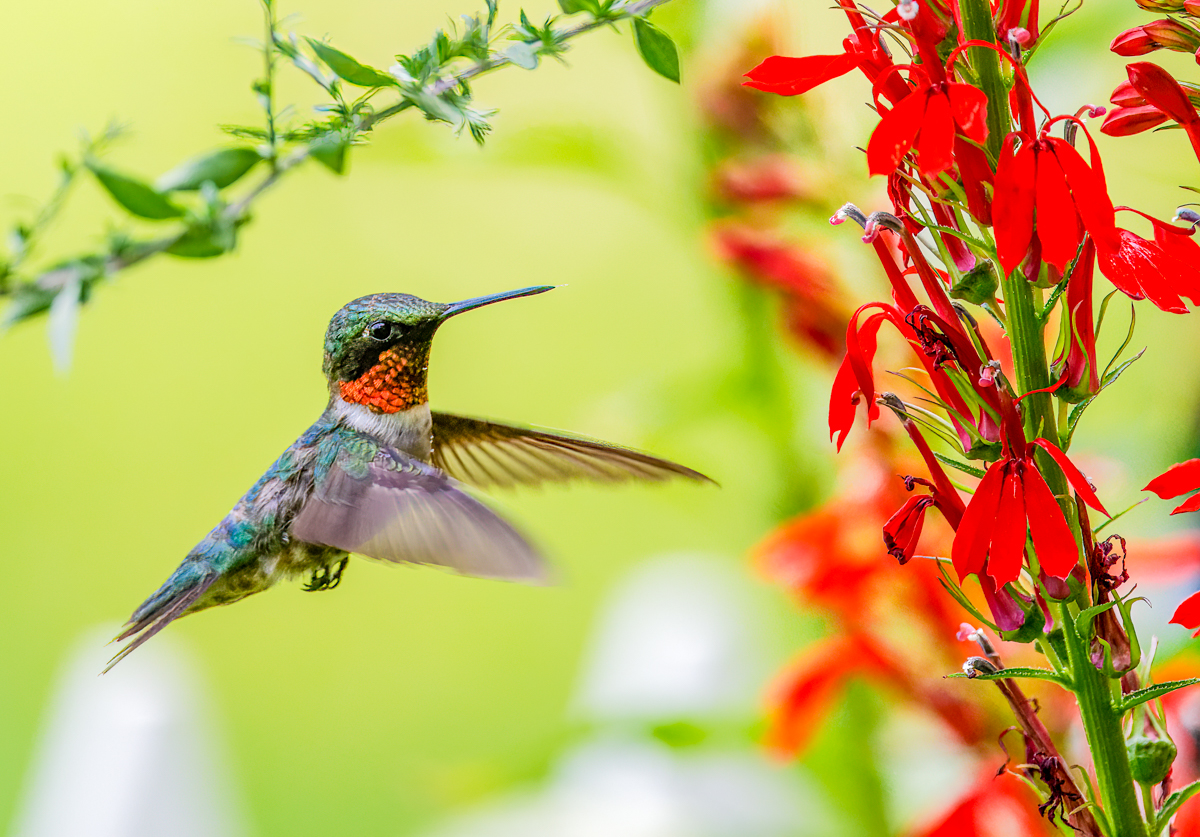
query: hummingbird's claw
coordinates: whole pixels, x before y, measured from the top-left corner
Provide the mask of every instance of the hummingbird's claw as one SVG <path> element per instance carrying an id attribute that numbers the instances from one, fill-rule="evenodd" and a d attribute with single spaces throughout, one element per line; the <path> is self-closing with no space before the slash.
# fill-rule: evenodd
<path id="1" fill-rule="evenodd" d="M 303 587 L 304 591 L 313 592 L 334 589 L 339 585 L 345 568 L 349 561 L 349 555 L 343 557 L 333 569 L 328 565 L 314 571 L 312 577 Z"/>

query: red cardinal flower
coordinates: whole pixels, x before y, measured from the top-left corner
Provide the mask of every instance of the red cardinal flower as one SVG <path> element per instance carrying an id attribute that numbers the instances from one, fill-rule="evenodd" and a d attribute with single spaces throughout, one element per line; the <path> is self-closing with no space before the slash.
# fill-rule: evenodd
<path id="1" fill-rule="evenodd" d="M 1174 498 L 1190 491 L 1200 488 L 1200 459 L 1192 459 L 1174 465 L 1165 472 L 1151 481 L 1143 490 L 1153 492 L 1162 499 Z M 1200 510 L 1200 493 L 1193 496 L 1172 511 L 1172 515 Z"/>
<path id="2" fill-rule="evenodd" d="M 1195 153 L 1200 160 L 1200 115 L 1183 88 L 1167 71 L 1155 64 L 1148 62 L 1136 62 L 1128 65 L 1126 69 L 1130 84 L 1149 104 L 1154 106 L 1180 125 L 1187 132 Z"/>
<path id="3" fill-rule="evenodd" d="M 1190 630 L 1194 630 L 1193 637 L 1200 637 L 1200 591 L 1188 597 L 1178 606 L 1169 622 L 1171 624 L 1178 624 Z"/>
<path id="4" fill-rule="evenodd" d="M 800 57 L 770 56 L 745 75 L 751 81 L 744 82 L 744 86 L 784 96 L 793 96 L 802 94 L 825 82 L 843 75 L 858 67 L 860 62 L 858 54 L 849 51 L 836 55 L 820 55 Z"/>
<path id="5" fill-rule="evenodd" d="M 907 563 L 914 555 L 919 542 L 927 509 L 934 504 L 934 498 L 929 495 L 920 495 L 909 498 L 903 505 L 885 524 L 883 528 L 885 545 L 889 553 L 902 565 Z"/>
<path id="6" fill-rule="evenodd" d="M 1098 153 L 1093 144 L 1091 165 L 1085 162 L 1077 150 L 1064 139 L 1044 136 L 1048 123 L 1041 137 L 1035 140 L 1020 134 L 1010 134 L 1003 146 L 997 166 L 993 211 L 998 255 L 1003 268 L 1008 274 L 1020 265 L 1032 248 L 1038 248 L 1042 259 L 1062 270 L 1075 257 L 1086 230 L 1101 244 L 1115 242 L 1114 208 L 1109 197 Z"/>
<path id="7" fill-rule="evenodd" d="M 1127 30 L 1118 35 L 1112 42 L 1110 46 L 1111 51 L 1119 55 L 1128 57 L 1144 55 L 1159 49 L 1167 49 L 1184 52 L 1193 53 L 1200 47 L 1200 35 L 1191 27 L 1181 22 L 1169 19 L 1164 19 Z"/>
<path id="8" fill-rule="evenodd" d="M 1098 246 L 1100 269 L 1115 286 L 1133 299 L 1149 298 L 1160 310 L 1186 314 L 1187 308 L 1180 297 L 1184 296 L 1200 306 L 1200 247 L 1192 237 L 1193 229 L 1178 227 L 1127 207 L 1120 208 L 1140 215 L 1150 221 L 1154 230 L 1154 241 L 1147 240 L 1128 230 L 1117 229 L 1116 246 Z"/>
<path id="9" fill-rule="evenodd" d="M 953 152 L 955 137 L 960 134 L 978 143 L 985 143 L 987 135 L 986 116 L 988 99 L 982 91 L 967 84 L 948 82 L 935 82 L 914 90 L 883 116 L 871 137 L 867 149 L 870 174 L 890 174 L 896 169 L 904 155 L 915 147 L 917 154 L 917 168 L 928 178 L 953 168 Z"/>
<path id="10" fill-rule="evenodd" d="M 1088 238 L 1079 259 L 1068 279 L 1065 298 L 1067 311 L 1069 315 L 1068 325 L 1069 345 L 1062 356 L 1054 362 L 1061 372 L 1062 386 L 1056 390 L 1057 396 L 1071 403 L 1077 403 L 1098 392 L 1100 386 L 1092 301 L 1095 258 L 1095 244 Z"/>
<path id="11" fill-rule="evenodd" d="M 1042 570 L 1050 576 L 1064 580 L 1078 564 L 1078 547 L 1056 498 L 1040 473 L 1034 459 L 1035 446 L 1040 446 L 1052 456 L 1084 502 L 1107 515 L 1087 480 L 1061 450 L 1047 440 L 1039 438 L 1027 446 L 1020 457 L 1007 457 L 993 464 L 985 474 L 968 506 L 955 536 L 951 558 L 961 581 L 969 575 L 986 573 L 1000 586 L 1016 580 L 1022 568 L 1027 529 L 1032 538 Z"/>

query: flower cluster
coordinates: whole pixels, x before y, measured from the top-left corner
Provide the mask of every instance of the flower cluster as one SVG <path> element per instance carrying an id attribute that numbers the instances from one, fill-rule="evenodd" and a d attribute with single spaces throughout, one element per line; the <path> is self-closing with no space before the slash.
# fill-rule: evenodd
<path id="1" fill-rule="evenodd" d="M 936 568 L 938 583 L 975 617 L 1007 640 L 1032 644 L 1048 667 L 1009 674 L 991 650 L 966 675 L 999 682 L 1027 744 L 1024 774 L 1042 789 L 1041 813 L 1085 834 L 1158 834 L 1195 790 L 1169 796 L 1169 769 L 1143 769 L 1140 752 L 1167 753 L 1168 729 L 1147 702 L 1187 683 L 1152 685 L 1132 618 L 1123 539 L 1096 537 L 1088 513 L 1112 518 L 1068 449 L 1081 414 L 1138 356 L 1100 361 L 1097 341 L 1109 300 L 1117 292 L 1179 315 L 1200 304 L 1200 248 L 1195 239 L 1196 214 L 1181 210 L 1172 223 L 1113 203 L 1100 154 L 1085 121 L 1105 114 L 1105 108 L 1082 104 L 1071 113 L 1052 114 L 1032 89 L 1025 67 L 1043 41 L 1036 0 L 903 0 L 881 17 L 851 0 L 838 1 L 851 29 L 838 54 L 767 58 L 747 74 L 746 87 L 792 97 L 856 70 L 866 77 L 878 121 L 865 147 L 867 171 L 886 178 L 890 210 L 866 213 L 847 203 L 830 220 L 860 225 L 890 284 L 890 299 L 863 304 L 850 316 L 829 405 L 829 432 L 840 450 L 857 422 L 875 423 L 887 407 L 919 452 L 924 474 L 903 474 L 908 495 L 883 525 L 884 548 L 898 563 Z M 875 636 L 854 631 L 798 663 L 780 704 L 776 741 L 793 748 L 800 709 L 826 700 L 839 681 L 853 671 L 899 685 L 906 674 Z M 1053 741 L 1014 683 L 1018 676 L 1046 678 L 1075 694 L 1095 765 L 1097 794 L 1076 788 Z M 1130 64 L 1130 83 L 1103 127 L 1111 135 L 1138 122 L 1127 108 L 1156 108 L 1162 122 L 1173 118 L 1197 143 L 1200 116 L 1181 86 L 1153 64 Z M 1120 49 L 1198 48 L 1200 34 L 1175 19 L 1118 37 Z M 882 391 L 875 368 L 885 324 L 915 359 L 917 367 L 902 370 L 902 394 Z M 913 561 L 932 551 L 924 521 L 935 508 L 953 533 L 947 557 Z M 815 539 L 791 533 L 766 551 L 774 566 L 795 566 L 794 544 Z M 1115 286 L 1098 309 L 1092 305 L 1096 270 Z M 839 574 L 837 569 L 813 570 L 808 560 L 805 586 L 812 597 L 815 579 Z M 1177 621 L 1200 623 L 1200 597 Z M 834 562 L 843 554 L 832 542 L 819 561 Z M 1137 794 L 1135 784 L 1162 786 L 1159 796 Z M 1149 239 L 1122 226 L 1149 221 Z M 1182 491 L 1178 478 L 1149 488 Z M 1200 461 L 1187 474 L 1200 486 Z"/>

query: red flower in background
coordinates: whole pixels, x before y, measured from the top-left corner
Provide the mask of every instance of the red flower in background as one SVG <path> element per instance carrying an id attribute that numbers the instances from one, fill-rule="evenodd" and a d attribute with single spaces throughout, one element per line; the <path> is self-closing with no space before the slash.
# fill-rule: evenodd
<path id="1" fill-rule="evenodd" d="M 998 775 L 992 770 L 981 771 L 971 789 L 949 809 L 912 833 L 909 837 L 1047 837 L 1060 832 L 1038 815 L 1037 799 L 1027 785 L 1016 776 L 1006 771 Z"/>

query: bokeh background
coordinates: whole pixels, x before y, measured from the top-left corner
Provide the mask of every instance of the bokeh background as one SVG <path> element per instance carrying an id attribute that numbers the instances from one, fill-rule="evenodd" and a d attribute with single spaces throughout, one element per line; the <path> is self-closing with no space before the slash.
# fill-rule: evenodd
<path id="1" fill-rule="evenodd" d="M 210 832 L 273 835 L 509 834 L 463 817 L 516 794 L 552 794 L 568 756 L 611 734 L 669 760 L 735 754 L 778 803 L 778 817 L 741 833 L 880 833 L 897 829 L 916 803 L 899 797 L 880 811 L 821 784 L 851 765 L 840 742 L 857 720 L 836 718 L 804 765 L 773 765 L 756 751 L 758 700 L 770 673 L 822 627 L 752 572 L 744 555 L 775 523 L 828 496 L 834 467 L 823 424 L 827 367 L 794 353 L 778 334 L 771 296 L 745 287 L 709 253 L 708 145 L 700 121 L 702 84 L 737 45 L 745 22 L 769 9 L 793 53 L 833 52 L 843 22 L 814 0 L 776 4 L 677 0 L 654 16 L 684 47 L 684 85 L 673 86 L 642 66 L 627 31 L 595 33 L 576 42 L 564 67 L 547 60 L 534 74 L 512 68 L 476 83 L 479 100 L 502 110 L 484 149 L 409 114 L 383 126 L 353 156 L 346 178 L 309 165 L 260 202 L 235 254 L 212 261 L 154 260 L 101 289 L 83 315 L 70 374 L 54 375 L 42 323 L 21 324 L 0 340 L 0 543 L 4 559 L 0 627 L 7 639 L 0 685 L 0 823 L 25 834 L 55 747 L 81 761 L 120 743 L 97 740 L 73 756 L 54 726 L 97 687 L 78 672 L 105 659 L 102 642 L 325 405 L 319 345 L 330 314 L 363 293 L 397 290 L 446 301 L 532 284 L 566 284 L 551 294 L 487 309 L 446 326 L 432 355 L 431 398 L 440 409 L 569 429 L 654 451 L 711 474 L 722 486 L 525 491 L 496 498 L 553 556 L 561 581 L 555 588 L 526 588 L 354 561 L 336 593 L 306 595 L 295 585 L 181 622 L 104 680 L 154 683 L 186 742 L 127 776 L 198 753 L 179 781 L 221 785 L 211 799 L 223 811 Z M 4 130 L 0 135 L 0 217 L 8 224 L 53 188 L 55 153 L 115 118 L 131 126 L 108 159 L 150 177 L 224 140 L 215 125 L 259 120 L 249 88 L 261 57 L 234 37 L 260 33 L 259 7 L 250 0 L 173 3 L 72 1 L 1 6 Z M 1132 503 L 1146 480 L 1194 448 L 1197 369 L 1192 321 L 1145 310 L 1151 354 L 1095 409 L 1079 440 L 1118 508 Z M 733 678 L 728 699 L 689 704 L 687 695 L 595 698 L 595 677 L 633 677 L 635 651 L 660 629 L 640 615 L 711 595 L 733 595 L 707 659 L 723 661 L 696 690 Z M 449 17 L 476 9 L 441 0 L 310 0 L 281 6 L 299 32 L 322 36 L 377 67 L 424 42 Z M 1034 77 L 1054 110 L 1103 100 L 1123 74 L 1106 41 L 1138 15 L 1132 3 L 1094 2 L 1048 46 Z M 866 183 L 856 154 L 870 120 L 860 79 L 848 76 L 816 94 L 830 203 L 880 204 L 879 184 Z M 1192 167 L 1178 138 L 1153 134 L 1102 143 L 1115 198 L 1168 218 Z M 84 183 L 45 246 L 63 256 L 92 245 L 119 216 L 94 184 Z M 868 292 L 880 285 L 852 233 L 823 246 L 849 286 Z M 1131 518 L 1124 534 L 1155 535 L 1167 526 L 1161 513 Z M 281 100 L 309 101 L 305 81 L 284 67 Z M 617 832 L 602 804 L 581 834 Z M 879 709 L 888 698 L 866 691 L 849 702 Z M 707 834 L 711 823 L 649 833 Z M 529 2 L 531 17 L 549 13 L 551 3 Z"/>

